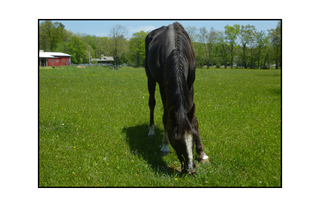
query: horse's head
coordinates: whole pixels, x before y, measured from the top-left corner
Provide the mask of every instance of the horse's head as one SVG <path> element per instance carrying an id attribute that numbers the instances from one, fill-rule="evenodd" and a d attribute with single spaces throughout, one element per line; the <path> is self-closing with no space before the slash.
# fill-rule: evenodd
<path id="1" fill-rule="evenodd" d="M 168 124 L 168 137 L 172 147 L 174 148 L 181 163 L 182 170 L 192 173 L 196 172 L 196 167 L 193 156 L 194 138 L 199 135 L 198 130 L 198 124 L 197 120 L 195 116 L 195 106 L 193 103 L 193 107 L 187 112 L 182 109 L 178 109 L 176 112 L 174 107 L 171 107 L 170 112 L 170 120 Z"/>

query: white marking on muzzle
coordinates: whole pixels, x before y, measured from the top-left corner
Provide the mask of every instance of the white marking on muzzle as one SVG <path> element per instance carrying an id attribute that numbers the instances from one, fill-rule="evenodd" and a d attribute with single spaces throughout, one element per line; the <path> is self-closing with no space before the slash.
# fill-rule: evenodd
<path id="1" fill-rule="evenodd" d="M 188 133 L 186 133 L 184 137 L 186 144 L 187 155 L 189 160 L 188 163 L 188 169 L 192 169 L 193 171 L 193 153 L 192 146 L 193 142 L 192 135 Z"/>

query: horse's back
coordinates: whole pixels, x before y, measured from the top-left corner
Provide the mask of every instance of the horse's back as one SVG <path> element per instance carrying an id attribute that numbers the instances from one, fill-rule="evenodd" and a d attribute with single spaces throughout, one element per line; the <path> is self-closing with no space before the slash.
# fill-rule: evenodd
<path id="1" fill-rule="evenodd" d="M 168 73 L 171 68 L 165 68 L 165 66 L 172 55 L 172 53 L 179 54 L 179 58 L 182 58 L 178 61 L 183 65 L 183 71 L 190 89 L 195 79 L 195 69 L 196 63 L 191 41 L 187 33 L 184 29 L 179 23 L 176 22 L 168 26 L 164 26 L 153 31 L 148 34 L 145 41 L 145 48 L 146 54 L 145 65 L 146 71 L 148 78 L 151 78 L 163 86 L 163 77 L 164 73 Z"/>
<path id="2" fill-rule="evenodd" d="M 162 77 L 165 61 L 173 50 L 175 49 L 175 37 L 173 25 L 168 25 L 170 26 L 164 26 L 155 30 L 154 30 L 148 34 L 145 41 L 146 57 L 145 65 L 147 74 L 149 77 L 150 75 L 159 83 L 163 82 L 162 81 Z"/>

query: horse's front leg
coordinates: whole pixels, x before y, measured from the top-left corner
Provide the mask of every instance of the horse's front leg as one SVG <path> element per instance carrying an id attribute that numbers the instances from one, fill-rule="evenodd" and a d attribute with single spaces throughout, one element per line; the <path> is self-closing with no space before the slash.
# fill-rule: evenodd
<path id="1" fill-rule="evenodd" d="M 194 139 L 196 146 L 196 151 L 198 155 L 199 155 L 198 160 L 200 163 L 208 163 L 209 161 L 209 157 L 205 154 L 204 149 L 204 148 L 201 141 L 200 136 L 195 136 Z"/>
<path id="2" fill-rule="evenodd" d="M 148 77 L 148 82 L 149 100 L 150 116 L 150 120 L 149 131 L 148 136 L 153 135 L 155 135 L 154 116 L 154 110 L 156 102 L 154 97 L 155 93 L 156 83 L 152 78 Z"/>
<path id="3" fill-rule="evenodd" d="M 197 119 L 194 114 L 193 123 L 193 125 L 195 129 L 194 138 L 195 143 L 196 147 L 196 151 L 199 156 L 198 159 L 200 163 L 205 163 L 209 162 L 209 157 L 205 154 L 203 144 L 202 144 L 199 132 L 199 128 Z"/>

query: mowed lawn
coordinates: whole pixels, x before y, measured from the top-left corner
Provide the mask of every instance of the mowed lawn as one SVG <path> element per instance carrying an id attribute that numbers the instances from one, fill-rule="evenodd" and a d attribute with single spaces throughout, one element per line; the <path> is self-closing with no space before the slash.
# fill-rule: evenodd
<path id="1" fill-rule="evenodd" d="M 197 162 L 197 175 L 185 175 L 180 173 L 180 162 L 171 146 L 169 155 L 162 156 L 160 152 L 163 137 L 162 104 L 158 85 L 156 89 L 156 103 L 155 114 L 156 136 L 148 137 L 149 114 L 147 80 L 144 69 L 121 68 L 117 71 L 101 67 L 95 67 L 80 69 L 72 67 L 39 70 L 39 187 L 46 187 L 281 187 L 281 70 L 197 69 L 194 86 L 195 94 L 196 113 L 199 123 L 200 134 L 206 153 L 210 159 L 210 164 L 201 164 Z"/>

